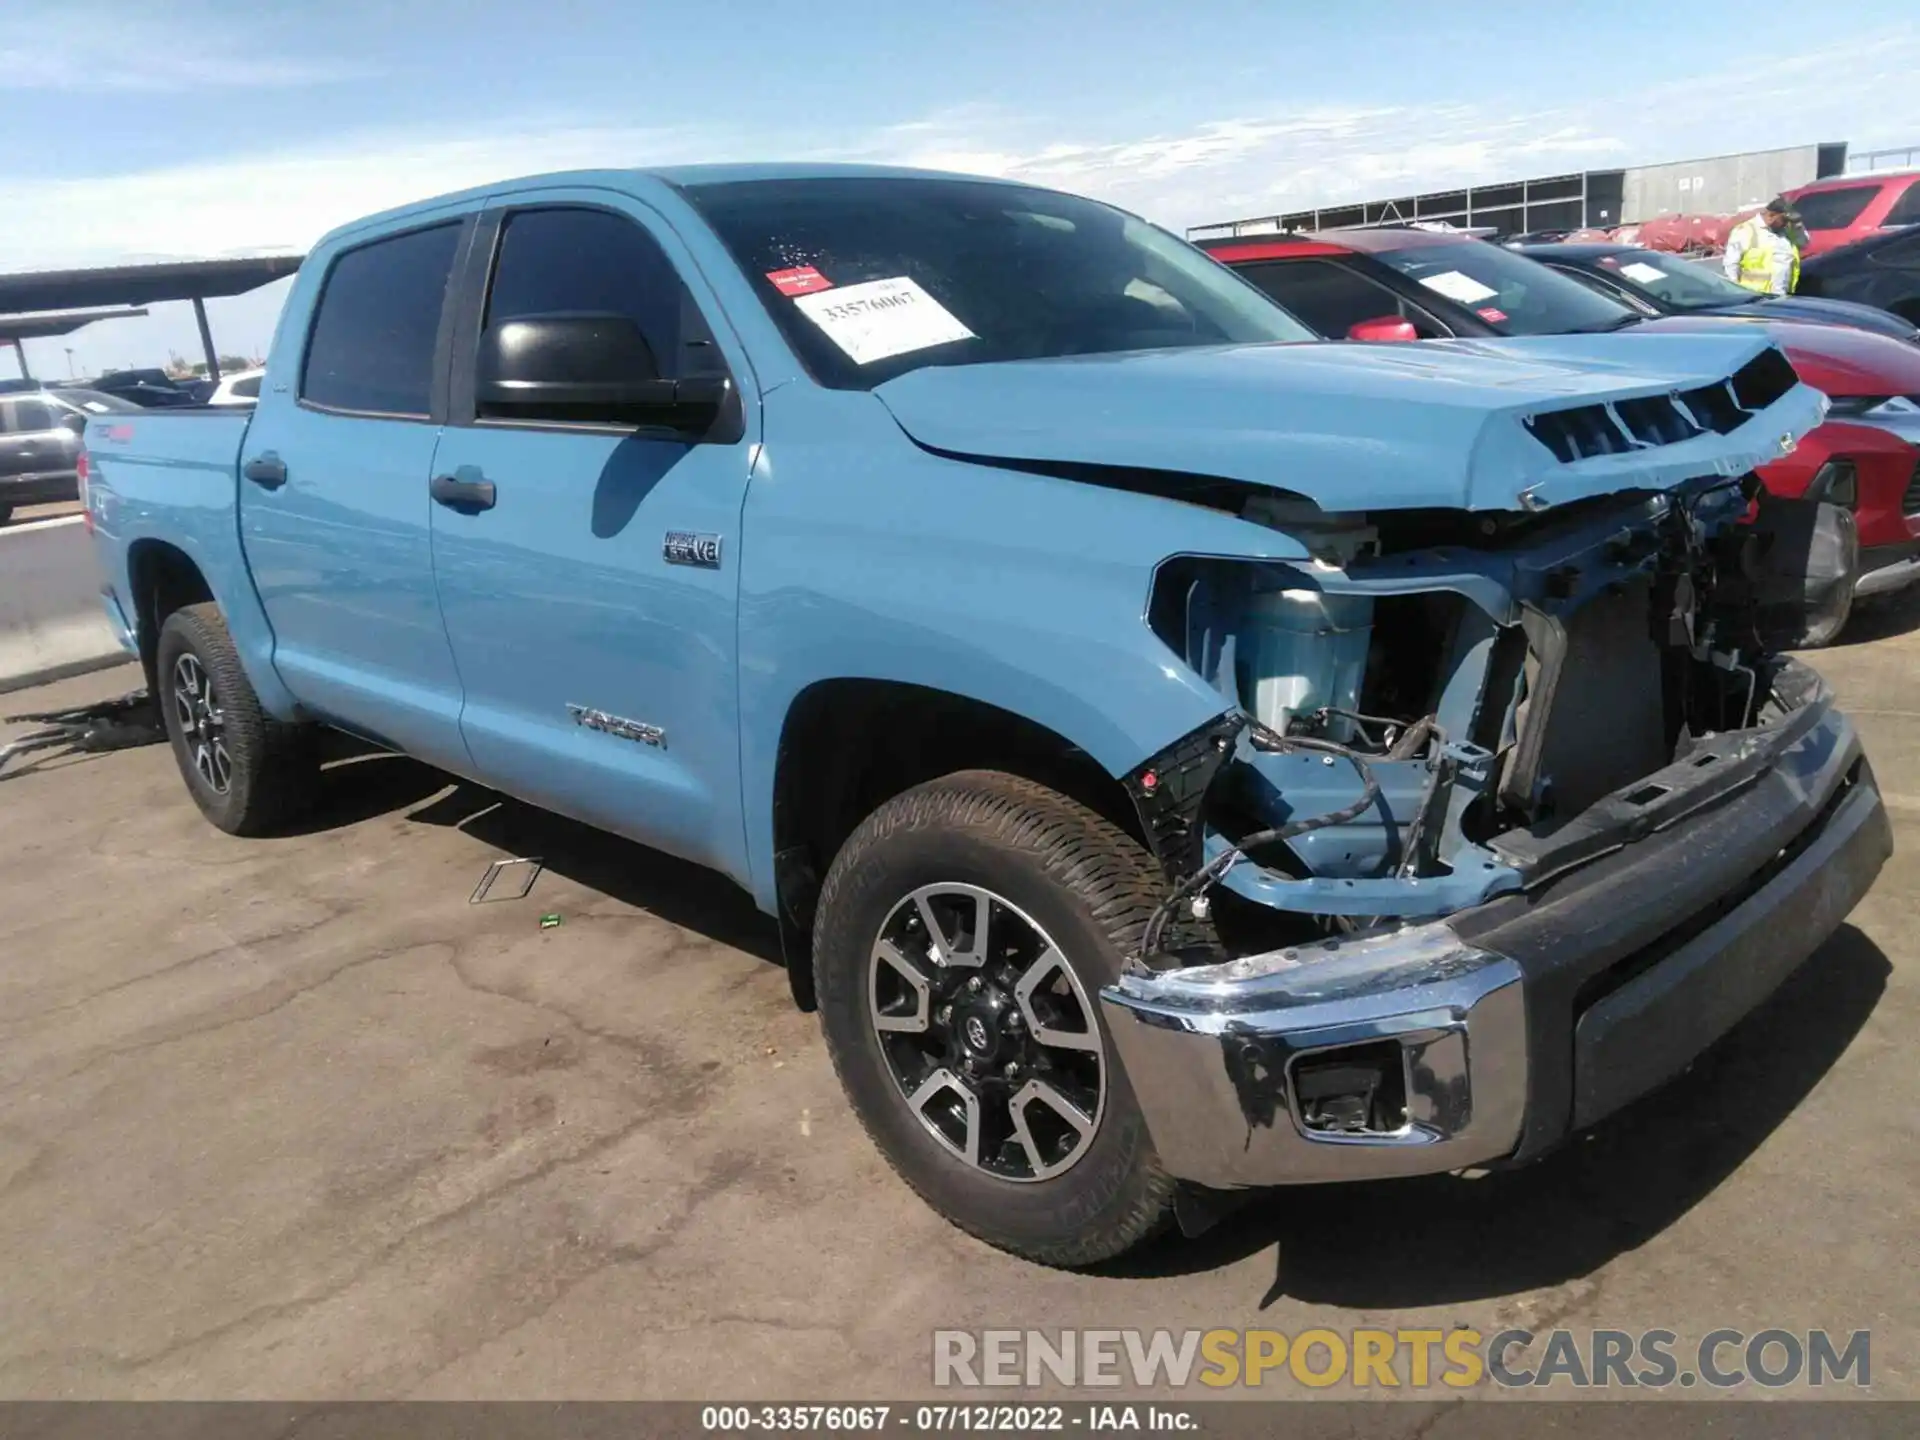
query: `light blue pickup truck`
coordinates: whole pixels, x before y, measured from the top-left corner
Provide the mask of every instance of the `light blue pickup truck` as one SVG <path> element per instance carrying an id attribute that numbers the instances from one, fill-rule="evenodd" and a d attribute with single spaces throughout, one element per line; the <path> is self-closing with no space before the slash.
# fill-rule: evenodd
<path id="1" fill-rule="evenodd" d="M 316 729 L 331 726 L 727 874 L 779 921 L 796 1000 L 815 1007 L 852 1105 L 898 1172 L 939 1211 L 985 1240 L 1050 1264 L 1087 1264 L 1218 1212 L 1221 1191 L 1522 1163 L 1665 1081 L 1763 999 L 1841 923 L 1890 854 L 1890 828 L 1856 734 L 1816 675 L 1769 647 L 1851 577 L 1844 510 L 1761 495 L 1750 473 L 1819 422 L 1826 406 L 1761 334 L 1372 345 L 1323 343 L 1226 269 L 1144 221 L 1084 199 L 1006 182 L 835 166 L 555 174 L 432 201 L 341 228 L 318 245 L 293 284 L 256 409 L 101 416 L 88 425 L 86 497 L 113 621 L 147 668 L 191 797 L 231 833 L 269 832 L 316 794 Z"/>

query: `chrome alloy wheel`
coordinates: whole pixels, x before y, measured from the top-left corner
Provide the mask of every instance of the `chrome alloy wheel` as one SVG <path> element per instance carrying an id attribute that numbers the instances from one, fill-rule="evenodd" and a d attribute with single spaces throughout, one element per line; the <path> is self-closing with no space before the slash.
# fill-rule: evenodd
<path id="1" fill-rule="evenodd" d="M 939 1143 L 968 1165 L 1001 1179 L 1023 1183 L 1049 1179 L 1070 1169 L 1086 1152 L 1099 1128 L 1106 1096 L 1106 1062 L 1092 1000 L 1041 925 L 1011 902 L 977 886 L 949 883 L 920 887 L 895 905 L 870 950 L 868 994 L 870 1018 L 894 1081 L 910 1109 Z"/>
<path id="2" fill-rule="evenodd" d="M 232 762 L 225 743 L 225 719 L 210 678 L 198 658 L 190 652 L 177 658 L 173 673 L 173 701 L 176 720 L 192 763 L 206 786 L 216 795 L 228 794 L 232 778 Z"/>

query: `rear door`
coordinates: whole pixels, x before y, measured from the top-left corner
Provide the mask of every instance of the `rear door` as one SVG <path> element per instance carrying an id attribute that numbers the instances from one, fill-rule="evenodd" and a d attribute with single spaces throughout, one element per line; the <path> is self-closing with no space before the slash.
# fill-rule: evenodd
<path id="1" fill-rule="evenodd" d="M 740 523 L 758 423 L 757 395 L 742 353 L 680 241 L 655 213 L 632 198 L 599 190 L 558 189 L 523 197 L 487 218 L 476 236 L 455 347 L 450 416 L 433 465 L 434 475 L 491 488 L 487 509 L 439 504 L 431 515 L 440 604 L 466 693 L 462 727 L 469 752 L 490 783 L 556 810 L 744 878 L 743 822 L 740 814 L 736 656 Z M 740 422 L 699 442 L 590 416 L 562 423 L 491 417 L 474 402 L 473 355 L 484 328 L 522 316 L 616 312 L 635 321 L 667 380 L 730 373 L 744 405 Z"/>
<path id="2" fill-rule="evenodd" d="M 326 265 L 307 334 L 278 347 L 242 453 L 241 516 L 246 553 L 275 638 L 275 663 L 286 685 L 305 705 L 336 723 L 449 769 L 468 768 L 458 723 L 462 689 L 439 611 L 432 570 L 428 481 L 445 402 L 443 320 L 450 279 L 471 227 L 471 217 L 449 215 L 341 249 Z"/>

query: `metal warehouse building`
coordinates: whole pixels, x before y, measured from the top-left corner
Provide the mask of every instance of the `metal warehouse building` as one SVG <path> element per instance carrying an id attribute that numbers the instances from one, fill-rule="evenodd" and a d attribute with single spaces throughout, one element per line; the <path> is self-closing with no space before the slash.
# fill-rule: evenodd
<path id="1" fill-rule="evenodd" d="M 1459 227 L 1487 227 L 1504 234 L 1617 226 L 1677 214 L 1722 214 L 1763 201 L 1785 189 L 1846 172 L 1848 145 L 1835 142 L 1620 169 L 1587 171 L 1309 209 L 1289 213 L 1191 227 L 1188 237 L 1196 240 L 1293 230 L 1302 231 L 1441 221 Z"/>

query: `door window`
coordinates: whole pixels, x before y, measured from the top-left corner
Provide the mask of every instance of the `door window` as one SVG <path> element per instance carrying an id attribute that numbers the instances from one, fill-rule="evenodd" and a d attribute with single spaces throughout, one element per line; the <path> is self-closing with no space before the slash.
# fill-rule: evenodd
<path id="1" fill-rule="evenodd" d="M 1888 228 L 1920 223 L 1920 180 L 1916 180 L 1907 186 L 1882 221 L 1882 225 Z"/>
<path id="2" fill-rule="evenodd" d="M 429 414 L 435 350 L 443 302 L 462 226 L 456 222 L 394 236 L 347 251 L 336 260 L 325 282 L 308 345 L 300 392 L 302 400 L 328 409 L 418 418 Z"/>
<path id="3" fill-rule="evenodd" d="M 1432 316 L 1343 265 L 1321 260 L 1296 260 L 1237 266 L 1239 273 L 1327 339 L 1345 339 L 1352 326 L 1363 321 L 1392 317 L 1409 321 L 1421 339 L 1442 338 L 1451 333 Z"/>
<path id="4" fill-rule="evenodd" d="M 46 402 L 39 400 L 17 400 L 8 402 L 4 407 L 5 420 L 4 429 L 10 433 L 33 433 L 47 431 L 55 428 L 56 423 L 54 411 Z"/>
<path id="5" fill-rule="evenodd" d="M 651 350 L 662 380 L 723 373 L 725 368 L 711 335 L 670 261 L 655 239 L 631 219 L 609 212 L 581 207 L 523 210 L 507 216 L 500 241 L 485 317 L 486 325 L 539 315 L 610 313 L 625 316 L 636 324 Z"/>

